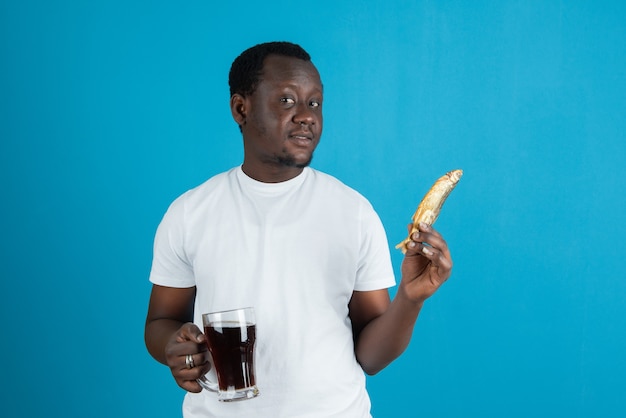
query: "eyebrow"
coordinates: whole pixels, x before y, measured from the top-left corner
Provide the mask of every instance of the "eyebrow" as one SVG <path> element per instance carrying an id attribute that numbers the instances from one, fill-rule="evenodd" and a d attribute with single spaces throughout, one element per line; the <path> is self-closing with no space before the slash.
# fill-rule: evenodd
<path id="1" fill-rule="evenodd" d="M 289 83 L 287 84 L 281 85 L 281 87 L 295 89 L 300 87 L 302 85 L 295 83 Z M 323 94 L 324 88 L 324 86 L 322 82 L 320 85 L 320 90 Z"/>

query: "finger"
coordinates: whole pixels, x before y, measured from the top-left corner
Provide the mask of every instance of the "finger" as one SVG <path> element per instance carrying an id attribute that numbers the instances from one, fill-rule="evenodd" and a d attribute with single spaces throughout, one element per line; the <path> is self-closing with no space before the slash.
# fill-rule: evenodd
<path id="1" fill-rule="evenodd" d="M 176 369 L 172 368 L 172 373 L 179 386 L 188 391 L 196 393 L 201 391 L 201 387 L 197 382 L 197 380 L 208 373 L 211 368 L 211 364 L 206 360 L 206 356 L 202 353 L 192 355 L 195 363 L 197 358 L 204 363 L 201 364 L 193 364 L 194 368 L 190 368 L 185 360 L 182 360 L 182 365 L 179 365 Z M 182 357 L 186 359 L 186 356 Z"/>
<path id="2" fill-rule="evenodd" d="M 421 231 L 429 233 L 434 235 L 441 236 L 441 235 L 432 225 L 422 222 L 420 222 L 418 226 L 418 229 Z"/>
<path id="3" fill-rule="evenodd" d="M 451 259 L 448 253 L 439 252 L 434 254 L 433 261 L 433 265 L 438 267 L 440 275 L 444 276 L 448 276 L 452 268 L 453 264 Z"/>
<path id="4" fill-rule="evenodd" d="M 185 390 L 189 392 L 196 393 L 200 393 L 203 389 L 195 379 L 193 380 L 183 380 L 177 381 L 178 385 Z"/>
<path id="5" fill-rule="evenodd" d="M 421 242 L 416 239 L 419 239 L 419 235 L 416 233 L 411 236 L 411 240 L 408 242 L 407 247 L 407 251 L 404 257 L 409 256 L 415 256 L 415 255 L 419 256 L 423 255 L 422 251 L 424 246 L 426 246 Z"/>
<path id="6" fill-rule="evenodd" d="M 418 242 L 424 243 L 432 247 L 436 248 L 445 253 L 449 252 L 448 251 L 447 243 L 440 233 L 433 229 L 432 226 L 425 224 L 420 224 L 420 230 L 412 234 L 411 239 Z"/>
<path id="7" fill-rule="evenodd" d="M 209 372 L 211 368 L 211 364 L 208 362 L 204 363 L 204 364 L 190 369 L 185 366 L 185 368 L 179 370 L 174 373 L 176 381 L 180 383 L 187 382 L 196 382 L 200 378 L 205 375 Z M 191 386 L 192 387 L 196 386 L 193 383 Z"/>
<path id="8" fill-rule="evenodd" d="M 445 282 L 450 276 L 453 264 L 449 254 L 445 254 L 431 247 L 425 246 L 422 251 L 426 257 L 430 260 L 430 265 L 433 270 L 438 278 L 437 280 L 441 283 Z"/>
<path id="9" fill-rule="evenodd" d="M 197 352 L 199 353 L 180 355 L 177 362 L 180 369 L 192 370 L 197 368 L 201 368 L 209 363 L 208 357 L 205 352 Z"/>
<path id="10" fill-rule="evenodd" d="M 206 344 L 187 340 L 187 337 L 191 334 L 185 334 L 185 331 L 181 328 L 174 338 L 169 342 L 165 348 L 166 359 L 167 363 L 173 372 L 186 368 L 187 368 L 186 357 L 189 353 L 193 355 L 200 353 L 201 354 L 193 359 L 195 365 L 205 364 L 207 360 L 207 352 L 208 348 Z"/>
<path id="11" fill-rule="evenodd" d="M 165 349 L 167 358 L 170 365 L 174 364 L 175 365 L 179 364 L 182 361 L 184 364 L 185 356 L 188 354 L 202 353 L 207 351 L 207 347 L 205 343 L 198 343 L 191 341 L 178 342 L 177 340 L 167 345 Z"/>
<path id="12" fill-rule="evenodd" d="M 197 343 L 205 342 L 205 336 L 198 327 L 198 326 L 191 322 L 185 324 L 180 328 L 176 338 L 181 342 L 188 341 L 193 341 Z"/>
<path id="13" fill-rule="evenodd" d="M 426 242 L 421 242 L 411 241 L 409 247 L 416 253 L 425 257 L 430 260 L 432 265 L 436 267 L 440 267 L 444 269 L 449 269 L 452 265 L 449 252 L 444 241 L 444 250 L 441 249 L 434 245 L 430 245 Z M 410 245 L 414 243 L 414 246 Z"/>

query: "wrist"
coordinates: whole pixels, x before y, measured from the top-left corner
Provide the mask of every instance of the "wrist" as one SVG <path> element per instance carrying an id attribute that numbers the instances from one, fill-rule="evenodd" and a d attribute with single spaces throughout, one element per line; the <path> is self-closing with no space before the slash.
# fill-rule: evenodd
<path id="1" fill-rule="evenodd" d="M 427 298 L 425 297 L 417 297 L 408 292 L 405 285 L 402 283 L 400 283 L 395 299 L 407 309 L 415 309 L 420 310 L 424 303 Z"/>

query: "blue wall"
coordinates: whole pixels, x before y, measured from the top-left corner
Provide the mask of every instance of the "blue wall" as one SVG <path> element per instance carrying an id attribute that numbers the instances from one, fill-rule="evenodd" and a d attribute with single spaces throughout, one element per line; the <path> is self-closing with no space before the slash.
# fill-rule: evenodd
<path id="1" fill-rule="evenodd" d="M 148 277 L 154 231 L 168 204 L 179 194 L 241 161 L 241 139 L 228 110 L 227 72 L 234 56 L 257 42 L 283 39 L 301 43 L 312 55 L 325 83 L 325 132 L 313 166 L 335 175 L 368 197 L 379 212 L 387 230 L 396 270 L 402 258 L 392 246 L 403 237 L 414 207 L 435 178 L 452 168 L 464 168 L 465 176 L 450 198 L 437 225 L 449 242 L 455 262 L 453 277 L 425 306 L 409 349 L 399 360 L 368 381 L 376 417 L 438 417 L 622 417 L 626 406 L 626 267 L 624 250 L 626 194 L 623 178 L 626 161 L 626 3 L 614 1 L 494 1 L 280 2 L 239 1 L 227 6 L 209 1 L 104 1 L 98 2 L 6 0 L 0 4 L 0 182 L 3 214 L 0 218 L 2 270 L 0 314 L 3 320 L 1 414 L 8 417 L 40 417 L 51 411 L 67 417 L 179 417 L 182 394 L 164 367 L 151 360 L 143 345 L 143 324 L 150 287 Z"/>

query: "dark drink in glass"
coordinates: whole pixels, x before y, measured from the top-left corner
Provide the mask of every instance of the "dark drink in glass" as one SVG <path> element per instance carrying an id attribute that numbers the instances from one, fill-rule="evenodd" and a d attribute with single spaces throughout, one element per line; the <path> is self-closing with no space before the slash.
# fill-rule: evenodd
<path id="1" fill-rule="evenodd" d="M 203 388 L 218 393 L 218 400 L 226 402 L 249 399 L 257 396 L 259 391 L 256 385 L 255 363 L 256 321 L 253 308 L 241 308 L 241 309 L 203 314 L 202 317 L 205 334 L 207 338 L 207 346 L 212 358 L 212 367 L 217 377 L 217 383 L 205 376 L 197 380 Z"/>
<path id="2" fill-rule="evenodd" d="M 207 337 L 207 344 L 212 357 L 216 371 L 220 391 L 237 391 L 256 386 L 254 367 L 254 348 L 256 336 L 256 326 L 252 324 L 244 324 L 240 325 L 236 323 L 223 322 L 221 323 L 213 323 L 205 327 L 205 333 Z"/>

